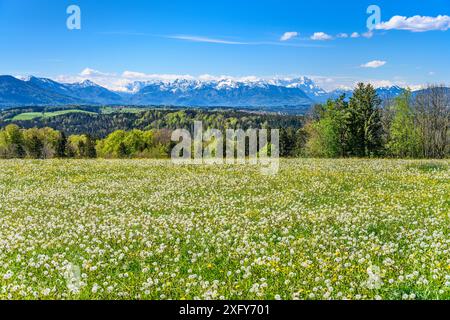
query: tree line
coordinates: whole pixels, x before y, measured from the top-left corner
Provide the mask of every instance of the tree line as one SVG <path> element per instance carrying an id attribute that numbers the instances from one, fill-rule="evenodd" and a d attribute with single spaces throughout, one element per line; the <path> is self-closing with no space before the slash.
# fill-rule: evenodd
<path id="1" fill-rule="evenodd" d="M 111 119 L 114 128 L 124 125 L 126 129 L 109 130 L 105 127 L 101 137 L 95 134 L 95 126 L 87 120 L 80 128 L 90 127 L 90 131 L 82 133 L 66 135 L 66 131 L 45 127 L 22 128 L 15 124 L 9 124 L 0 130 L 0 158 L 35 158 L 39 159 L 58 158 L 168 158 L 175 143 L 171 141 L 172 130 L 180 128 L 192 130 L 194 121 L 202 121 L 205 130 L 212 128 L 220 130 L 258 128 L 273 129 L 280 128 L 280 156 L 285 157 L 324 157 L 328 158 L 347 157 L 445 158 L 450 156 L 450 110 L 449 89 L 442 86 L 431 86 L 416 94 L 406 89 L 400 96 L 388 101 L 382 101 L 378 96 L 374 87 L 369 84 L 359 83 L 349 99 L 344 95 L 327 103 L 315 106 L 307 117 L 264 114 L 260 115 L 232 111 L 218 112 L 208 112 L 201 110 L 149 110 L 139 114 L 118 114 L 96 116 L 77 114 L 45 120 L 58 122 L 63 128 L 68 124 L 67 119 L 88 117 L 100 126 L 101 119 Z"/>
<path id="2" fill-rule="evenodd" d="M 63 109 L 60 107 L 31 107 L 27 108 L 9 109 L 0 112 L 0 127 L 4 127 L 12 122 L 20 127 L 28 129 L 36 127 L 40 128 L 49 127 L 59 131 L 63 131 L 68 135 L 80 135 L 87 134 L 96 139 L 102 139 L 117 130 L 129 131 L 136 129 L 147 131 L 155 129 L 190 129 L 195 121 L 201 121 L 205 127 L 222 130 L 227 129 L 242 129 L 271 127 L 276 128 L 284 128 L 291 127 L 297 129 L 301 128 L 305 122 L 303 116 L 262 113 L 255 113 L 232 110 L 173 109 L 125 108 L 112 108 L 110 112 L 102 112 L 102 108 L 71 107 L 71 109 L 77 109 L 92 112 L 91 114 L 85 113 L 71 113 L 53 117 L 39 117 L 29 120 L 11 120 L 16 116 L 27 112 L 40 113 L 58 111 Z"/>
<path id="3" fill-rule="evenodd" d="M 42 159 L 61 158 L 95 158 L 99 157 L 108 158 L 133 158 L 137 157 L 146 158 L 160 158 L 167 157 L 170 153 L 172 145 L 170 132 L 167 130 L 158 130 L 142 131 L 137 129 L 127 132 L 120 130 L 114 132 L 104 139 L 95 140 L 89 135 L 72 135 L 68 136 L 63 132 L 58 131 L 51 128 L 40 128 L 22 129 L 13 123 L 0 130 L 0 158 L 8 159 L 17 158 Z"/>
<path id="4" fill-rule="evenodd" d="M 334 158 L 339 157 L 386 157 L 409 158 L 444 158 L 450 156 L 450 97 L 448 88 L 441 86 L 431 86 L 419 93 L 413 94 L 410 90 L 406 90 L 400 95 L 387 103 L 382 108 L 382 102 L 372 85 L 360 83 L 355 89 L 351 98 L 347 100 L 344 95 L 335 100 L 329 100 L 326 104 L 316 106 L 302 131 L 305 137 L 305 143 L 299 152 L 309 156 Z"/>

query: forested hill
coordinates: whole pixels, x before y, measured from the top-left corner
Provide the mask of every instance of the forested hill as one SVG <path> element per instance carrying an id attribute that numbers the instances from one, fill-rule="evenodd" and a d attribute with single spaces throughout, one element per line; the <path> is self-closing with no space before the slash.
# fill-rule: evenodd
<path id="1" fill-rule="evenodd" d="M 344 95 L 321 105 L 316 105 L 307 116 L 286 115 L 229 110 L 181 109 L 114 107 L 51 107 L 39 107 L 12 109 L 0 112 L 0 129 L 5 128 L 0 138 L 3 157 L 10 158 L 27 156 L 36 158 L 58 154 L 65 156 L 65 152 L 58 153 L 57 142 L 64 142 L 64 136 L 70 135 L 69 140 L 84 141 L 73 145 L 67 153 L 72 155 L 74 150 L 79 150 L 79 156 L 94 155 L 94 144 L 100 154 L 117 157 L 148 156 L 160 155 L 168 156 L 170 147 L 170 131 L 183 128 L 192 131 L 195 121 L 202 121 L 204 131 L 210 128 L 222 130 L 229 129 L 267 128 L 280 129 L 280 155 L 288 157 L 303 155 L 315 157 L 383 157 L 387 156 L 407 158 L 445 158 L 450 156 L 450 98 L 447 88 L 442 86 L 430 86 L 418 95 L 406 90 L 397 98 L 383 102 L 372 85 L 359 83 L 349 100 Z M 135 145 L 130 143 L 128 136 L 139 135 L 142 148 L 136 150 Z M 164 137 L 162 145 L 164 150 L 158 149 L 160 137 Z M 148 135 L 156 135 L 157 139 L 149 139 Z M 109 150 L 109 146 L 114 146 L 113 151 Z M 147 144 L 153 146 L 149 150 Z M 107 140 L 113 143 L 101 142 Z"/>
<path id="2" fill-rule="evenodd" d="M 4 110 L 0 112 L 0 127 L 4 127 L 11 123 L 16 124 L 23 128 L 48 127 L 64 132 L 69 135 L 76 134 L 88 134 L 95 138 L 103 138 L 117 130 L 126 130 L 139 129 L 143 130 L 160 129 L 167 129 L 172 130 L 181 128 L 192 129 L 194 121 L 202 121 L 204 127 L 221 129 L 232 128 L 287 128 L 298 129 L 303 126 L 304 117 L 292 115 L 282 115 L 266 113 L 255 113 L 230 110 L 223 110 L 211 111 L 200 109 L 177 109 L 110 107 L 105 108 L 97 107 L 75 107 L 71 108 L 57 107 L 32 107 Z"/>

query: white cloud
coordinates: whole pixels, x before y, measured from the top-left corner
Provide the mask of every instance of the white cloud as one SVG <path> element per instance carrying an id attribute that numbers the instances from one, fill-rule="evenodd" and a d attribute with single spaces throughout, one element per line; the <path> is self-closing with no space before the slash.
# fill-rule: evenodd
<path id="1" fill-rule="evenodd" d="M 424 88 L 427 85 L 421 84 L 413 84 L 403 81 L 395 81 L 379 79 L 364 79 L 360 80 L 356 80 L 350 87 L 354 89 L 359 82 L 370 83 L 375 89 L 396 86 L 403 88 L 409 88 L 413 91 L 419 90 Z"/>
<path id="2" fill-rule="evenodd" d="M 374 87 L 375 88 L 391 87 L 397 84 L 389 80 L 369 80 L 365 82 L 372 84 Z"/>
<path id="3" fill-rule="evenodd" d="M 203 74 L 205 75 L 200 75 L 198 78 L 199 80 L 204 81 L 214 81 L 220 79 L 224 79 L 228 77 L 224 76 L 216 76 L 208 74 Z"/>
<path id="4" fill-rule="evenodd" d="M 114 76 L 114 74 L 106 73 L 93 69 L 89 68 L 85 68 L 85 69 L 81 71 L 80 76 L 85 77 L 105 77 Z"/>
<path id="5" fill-rule="evenodd" d="M 398 16 L 399 15 L 392 17 L 388 22 L 383 22 L 375 26 L 376 29 L 381 30 L 408 30 L 414 32 L 422 32 L 436 30 L 446 31 L 446 30 L 450 29 L 450 17 L 446 15 L 440 15 L 436 17 L 422 16 L 417 15 L 412 17 Z"/>
<path id="6" fill-rule="evenodd" d="M 425 88 L 427 84 L 414 83 L 410 82 L 406 79 L 397 77 L 390 79 L 377 79 L 365 78 L 350 76 L 334 76 L 312 75 L 307 75 L 307 77 L 311 78 L 317 85 L 325 90 L 325 91 L 330 92 L 337 89 L 346 90 L 353 90 L 359 82 L 368 83 L 372 84 L 376 88 L 384 87 L 397 86 L 404 88 L 409 88 L 413 91 Z"/>
<path id="7" fill-rule="evenodd" d="M 359 37 L 372 38 L 374 35 L 375 34 L 371 31 L 369 31 L 361 34 L 357 32 L 354 32 L 350 34 L 344 33 L 340 33 L 336 35 L 336 38 L 361 38 Z"/>
<path id="8" fill-rule="evenodd" d="M 333 37 L 323 32 L 315 32 L 311 37 L 312 40 L 316 40 L 320 41 L 329 40 L 333 39 Z"/>
<path id="9" fill-rule="evenodd" d="M 409 85 L 405 86 L 405 88 L 409 88 L 412 91 L 416 91 L 421 90 L 426 88 L 428 86 L 425 84 L 417 84 L 419 85 L 415 84 L 417 85 Z"/>
<path id="10" fill-rule="evenodd" d="M 328 77 L 311 75 L 307 77 L 309 77 L 315 81 L 315 83 L 325 90 L 329 92 L 339 89 L 342 90 L 353 90 L 359 82 L 370 83 L 376 88 L 385 87 L 398 86 L 404 88 L 409 88 L 413 91 L 421 89 L 427 85 L 421 84 L 417 84 L 411 83 L 403 79 L 396 79 L 389 80 L 383 79 L 357 78 L 349 76 L 338 76 L 336 77 L 332 76 Z"/>
<path id="11" fill-rule="evenodd" d="M 121 73 L 109 73 L 87 68 L 77 75 L 73 76 L 63 75 L 55 78 L 56 81 L 67 83 L 81 82 L 86 80 L 90 80 L 102 86 L 111 90 L 118 91 L 129 92 L 129 85 L 136 81 L 156 81 L 171 82 L 179 79 L 209 81 L 224 81 L 229 80 L 251 82 L 258 82 L 262 80 L 271 80 L 284 78 L 286 77 L 280 75 L 263 77 L 253 76 L 240 76 L 242 77 L 222 75 L 216 76 L 207 74 L 195 76 L 190 75 L 164 74 L 154 74 L 132 71 L 125 71 Z M 335 89 L 353 89 L 358 82 L 372 83 L 376 88 L 397 85 L 401 87 L 409 87 L 412 89 L 420 89 L 421 85 L 409 83 L 403 79 L 394 79 L 390 80 L 357 78 L 350 76 L 334 76 L 312 75 L 305 75 L 310 78 L 320 87 L 327 91 L 331 91 Z M 297 75 L 292 75 L 287 78 L 301 78 Z"/>
<path id="12" fill-rule="evenodd" d="M 285 32 L 280 39 L 280 41 L 287 41 L 298 36 L 299 35 L 298 32 Z"/>
<path id="13" fill-rule="evenodd" d="M 366 63 L 362 65 L 361 66 L 361 67 L 366 68 L 378 68 L 383 66 L 388 62 L 379 60 L 375 60 Z"/>
<path id="14" fill-rule="evenodd" d="M 128 71 L 124 71 L 122 74 L 122 78 L 127 79 L 133 81 L 157 80 L 170 81 L 177 80 L 175 79 L 180 79 L 193 80 L 194 78 L 193 76 L 187 75 L 165 74 L 148 74 L 140 72 Z"/>

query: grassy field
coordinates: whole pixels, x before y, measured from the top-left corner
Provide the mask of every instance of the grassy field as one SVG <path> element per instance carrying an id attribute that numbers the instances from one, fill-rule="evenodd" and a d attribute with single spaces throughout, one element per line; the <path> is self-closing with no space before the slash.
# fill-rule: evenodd
<path id="1" fill-rule="evenodd" d="M 25 121 L 37 119 L 54 117 L 68 114 L 77 113 L 82 113 L 89 114 L 93 115 L 97 113 L 79 109 L 68 109 L 64 110 L 49 112 L 27 112 L 21 113 L 8 120 L 11 121 Z M 122 113 L 141 113 L 146 111 L 148 109 L 144 108 L 122 107 L 103 107 L 99 109 L 99 113 L 105 114 Z"/>
<path id="2" fill-rule="evenodd" d="M 72 109 L 68 110 L 64 110 L 52 112 L 32 112 L 22 113 L 12 118 L 11 121 L 24 121 L 31 120 L 39 118 L 47 118 L 54 117 L 62 115 L 74 113 L 78 113 L 95 114 L 95 113 L 77 109 Z"/>
<path id="3" fill-rule="evenodd" d="M 0 161 L 0 299 L 229 299 L 450 299 L 450 163 L 446 161 L 336 160 L 283 160 L 278 176 L 263 176 L 257 167 L 175 167 L 166 161 L 132 160 L 15 161 Z"/>

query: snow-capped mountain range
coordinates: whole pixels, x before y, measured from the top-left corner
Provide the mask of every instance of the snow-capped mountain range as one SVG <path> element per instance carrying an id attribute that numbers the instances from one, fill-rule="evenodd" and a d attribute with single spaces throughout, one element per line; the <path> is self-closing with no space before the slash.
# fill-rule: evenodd
<path id="1" fill-rule="evenodd" d="M 11 76 L 0 76 L 0 106 L 36 105 L 63 105 L 84 104 L 107 105 L 158 105 L 208 107 L 270 108 L 272 110 L 287 108 L 300 111 L 308 108 L 315 103 L 321 103 L 330 98 L 336 98 L 342 94 L 351 95 L 351 90 L 341 89 L 330 92 L 323 90 L 312 80 L 306 77 L 290 78 L 259 79 L 255 78 L 239 79 L 230 78 L 208 79 L 189 79 L 155 80 L 131 82 L 124 87 L 124 91 L 117 92 L 109 90 L 89 80 L 78 83 L 62 83 L 46 78 L 29 77 L 21 80 Z M 397 96 L 403 89 L 399 87 L 378 88 L 379 95 L 383 98 Z"/>
<path id="2" fill-rule="evenodd" d="M 178 79 L 172 80 L 160 80 L 138 81 L 132 82 L 125 86 L 125 91 L 131 93 L 136 93 L 148 86 L 159 86 L 162 91 L 168 91 L 179 92 L 193 90 L 201 90 L 207 88 L 212 88 L 216 90 L 226 90 L 228 91 L 237 89 L 241 87 L 252 87 L 267 88 L 271 86 L 282 87 L 293 89 L 299 89 L 309 96 L 320 96 L 325 95 L 328 93 L 318 86 L 310 79 L 306 77 L 292 78 L 279 78 L 267 79 L 251 78 L 238 80 L 224 77 L 219 79 L 211 80 Z"/>

